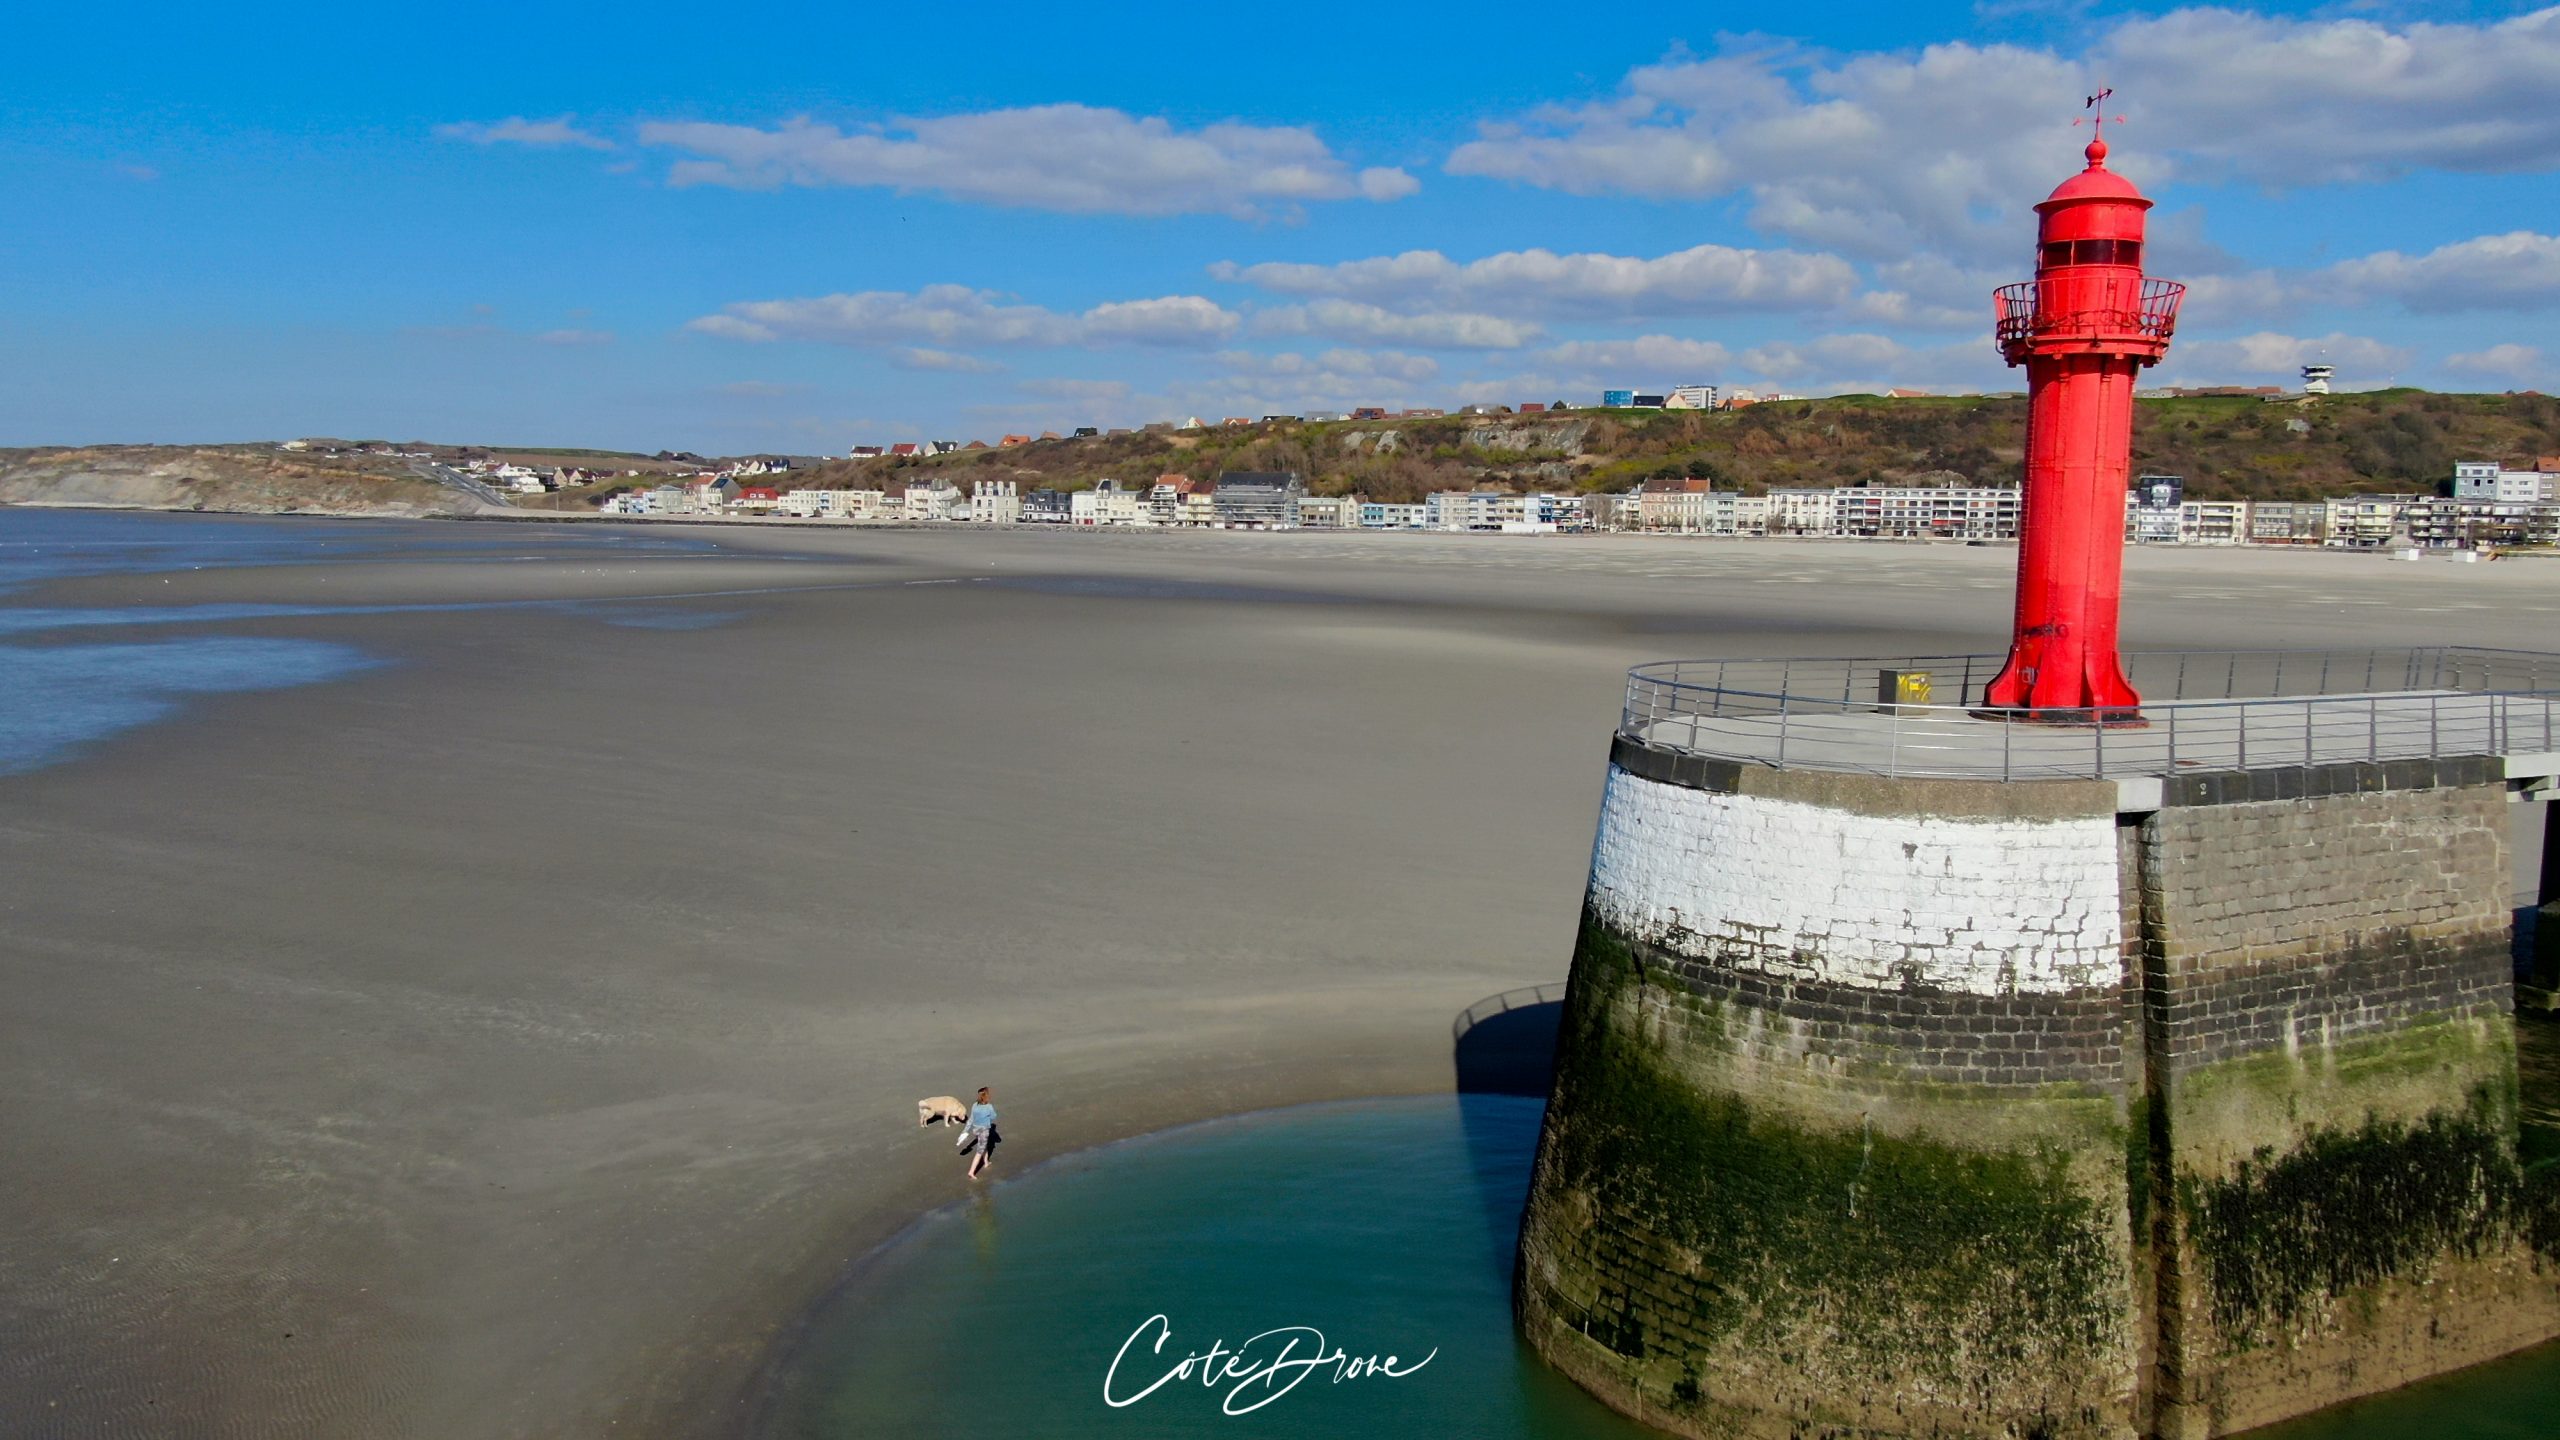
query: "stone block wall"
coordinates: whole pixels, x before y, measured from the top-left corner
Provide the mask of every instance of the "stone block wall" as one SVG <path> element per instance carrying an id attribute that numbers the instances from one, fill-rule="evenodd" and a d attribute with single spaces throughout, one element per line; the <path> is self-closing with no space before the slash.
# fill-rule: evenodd
<path id="1" fill-rule="evenodd" d="M 2147 1088 L 2163 1119 L 2155 1182 L 2166 1200 L 2153 1231 L 2158 1338 L 2154 1429 L 2165 1437 L 2223 1435 L 2486 1359 L 2560 1332 L 2560 1283 L 2531 1241 L 2533 1205 L 2517 1163 L 2506 799 L 2499 785 L 2458 785 L 2159 810 L 2137 828 Z"/>
<path id="2" fill-rule="evenodd" d="M 2502 793 L 2475 762 L 2401 775 L 2305 776 L 2293 787 L 2207 777 L 2149 817 L 2118 817 L 2110 785 L 1901 781 L 1717 765 L 1617 743 L 1522 1242 L 1516 1308 L 1530 1342 L 1603 1399 L 1662 1428 L 1691 1435 L 2223 1435 L 2560 1334 L 2560 1198 L 2536 1191 L 2517 1166 Z"/>
<path id="3" fill-rule="evenodd" d="M 1540 1351 L 1617 1407 L 1684 1434 L 1965 1433 L 1976 1426 L 2053 1436 L 2121 1434 L 2140 1372 L 2128 1184 L 2121 905 L 2112 788 L 2092 785 L 1955 786 L 1753 770 L 1710 792 L 1615 767 L 1610 777 L 1520 1260 L 1519 1316 Z"/>

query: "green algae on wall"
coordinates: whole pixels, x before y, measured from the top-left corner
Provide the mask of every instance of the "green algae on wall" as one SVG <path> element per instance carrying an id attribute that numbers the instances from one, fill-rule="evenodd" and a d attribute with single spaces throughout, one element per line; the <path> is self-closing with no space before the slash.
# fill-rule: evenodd
<path id="1" fill-rule="evenodd" d="M 2524 1180 L 2485 1086 L 2465 1113 L 2434 1113 L 2415 1125 L 2370 1120 L 2354 1130 L 2314 1130 L 2288 1155 L 2265 1149 L 2226 1178 L 2180 1180 L 2190 1240 L 2204 1262 L 2215 1322 L 2235 1341 L 2272 1325 L 2292 1326 L 2316 1300 L 2341 1298 L 2368 1285 L 2419 1274 L 2440 1257 L 2474 1258 L 2509 1238 L 2524 1215 Z"/>
<path id="2" fill-rule="evenodd" d="M 1696 1367 L 1747 1350 L 1813 1379 L 1831 1374 L 1863 1391 L 1890 1376 L 1913 1397 L 2033 1412 L 2059 1380 L 2086 1397 L 2113 1386 L 2071 1387 L 2069 1378 L 2114 1372 L 2127 1320 L 2118 1195 L 2093 1195 L 2074 1162 L 2097 1150 L 2100 1174 L 2113 1175 L 2123 1134 L 2105 1133 L 2098 1146 L 2046 1143 L 1990 1148 L 1927 1132 L 1888 1134 L 1860 1122 L 1828 1128 L 1699 1082 L 1670 1047 L 1717 1042 L 1712 1027 L 1649 1036 L 1623 1019 L 1649 978 L 1635 952 L 1604 926 L 1585 921 L 1560 1041 L 1556 1086 L 1534 1205 L 1561 1224 L 1562 1195 L 1585 1196 L 1607 1233 L 1578 1246 L 1593 1273 L 1569 1277 L 1530 1304 L 1635 1365 L 1673 1375 L 1663 1388 L 1676 1405 L 1711 1404 L 1716 1384 Z M 1672 1307 L 1611 1270 L 1647 1265 L 1663 1255 L 1685 1264 Z M 2059 1127 L 2083 1139 L 2088 1098 L 2055 1106 Z"/>

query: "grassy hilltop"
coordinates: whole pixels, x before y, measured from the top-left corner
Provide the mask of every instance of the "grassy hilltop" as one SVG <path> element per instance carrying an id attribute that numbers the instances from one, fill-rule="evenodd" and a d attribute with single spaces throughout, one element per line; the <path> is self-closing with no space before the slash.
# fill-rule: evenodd
<path id="1" fill-rule="evenodd" d="M 1054 440 L 913 459 L 830 460 L 774 478 L 783 487 L 886 488 L 943 476 L 965 488 L 976 479 L 1014 479 L 1024 488 L 1082 489 L 1105 477 L 1140 486 L 1169 471 L 1207 480 L 1226 470 L 1297 470 L 1318 494 L 1360 493 L 1376 500 L 1411 503 L 1436 490 L 1483 488 L 1620 491 L 1647 479 L 1699 476 L 1738 491 L 1924 478 L 2014 483 L 2020 467 L 2025 399 L 2014 396 L 1891 398 L 1862 396 L 1765 403 L 1732 412 L 1581 410 L 1532 415 L 1257 425 Z M 2366 491 L 2442 492 L 2458 459 L 2528 464 L 2560 452 L 2560 398 L 2536 394 L 2468 395 L 2396 389 L 2277 404 L 2240 396 L 2137 401 L 2134 467 L 2186 476 L 2191 498 L 2308 499 Z M 343 450 L 282 453 L 268 444 L 0 450 L 0 502 L 277 512 L 432 514 L 477 508 L 404 461 Z M 589 450 L 406 445 L 452 459 L 468 452 L 535 465 L 575 463 L 610 472 L 638 468 L 641 476 L 514 502 L 522 509 L 588 512 L 609 495 L 707 462 Z"/>
<path id="2" fill-rule="evenodd" d="M 1229 469 L 1299 471 L 1315 492 L 1411 503 L 1432 491 L 1483 486 L 1616 491 L 1652 477 L 1703 476 L 1738 490 L 1952 476 L 1992 483 L 2014 482 L 2020 465 L 2025 407 L 2023 396 L 1912 398 L 1845 397 L 1760 404 L 1731 413 L 1577 410 L 1561 414 L 1267 425 L 1052 441 L 911 460 L 840 461 L 794 476 L 794 484 L 859 487 L 945 475 L 965 488 L 972 479 L 1014 478 L 1025 487 L 1082 488 L 1105 476 L 1140 485 L 1167 471 L 1207 478 Z M 2560 452 L 2560 399 L 2539 395 L 2454 395 L 2400 389 L 2328 397 L 2308 404 L 2217 397 L 2137 401 L 2135 469 L 2182 474 L 2195 498 L 2306 499 L 2365 491 L 2438 491 L 2458 459 L 2518 461 Z"/>

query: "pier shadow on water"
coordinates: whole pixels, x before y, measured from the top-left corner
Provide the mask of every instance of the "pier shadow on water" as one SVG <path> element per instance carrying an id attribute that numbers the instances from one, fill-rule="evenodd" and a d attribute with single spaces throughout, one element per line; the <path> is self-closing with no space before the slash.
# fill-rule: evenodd
<path id="1" fill-rule="evenodd" d="M 1501 992 L 1470 1005 L 1455 1018 L 1452 1028 L 1456 1088 L 1460 1094 L 1503 1094 L 1545 1099 L 1552 1082 L 1564 984 L 1558 982 Z"/>
<path id="2" fill-rule="evenodd" d="M 1452 1022 L 1455 1086 L 1461 1095 L 1503 1095 L 1545 1100 L 1552 1085 L 1564 985 L 1557 982 L 1503 992 L 1466 1007 Z M 1527 1169 L 1517 1163 L 1516 1142 L 1487 1129 L 1492 1123 L 1483 1107 L 1464 1107 L 1460 1116 L 1475 1190 L 1491 1225 L 1497 1254 L 1494 1259 L 1507 1275 L 1528 1179 Z"/>

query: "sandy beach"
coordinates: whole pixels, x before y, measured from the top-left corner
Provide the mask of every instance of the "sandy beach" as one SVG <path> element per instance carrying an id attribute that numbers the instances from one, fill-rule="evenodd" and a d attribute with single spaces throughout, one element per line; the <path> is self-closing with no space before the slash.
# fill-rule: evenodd
<path id="1" fill-rule="evenodd" d="M 1682 539 L 702 527 L 704 550 L 622 553 L 567 525 L 382 521 L 393 556 L 66 578 L 0 598 L 8 610 L 78 611 L 25 643 L 103 643 L 198 632 L 332 640 L 386 663 L 323 685 L 190 699 L 179 713 L 0 783 L 0 1435 L 700 1436 L 738 1430 L 769 1347 L 854 1256 L 963 1187 L 947 1136 L 914 1128 L 916 1098 L 994 1084 L 1007 1120 L 1000 1168 L 1193 1119 L 1299 1101 L 1448 1089 L 1451 1016 L 1483 995 L 1564 975 L 1624 668 L 1670 656 L 1980 652 L 2006 641 L 2012 549 Z M 2367 554 L 2141 550 L 2130 556 L 2126 629 L 2133 648 L 2465 644 L 2551 649 L 2560 561 L 2395 564 Z"/>

